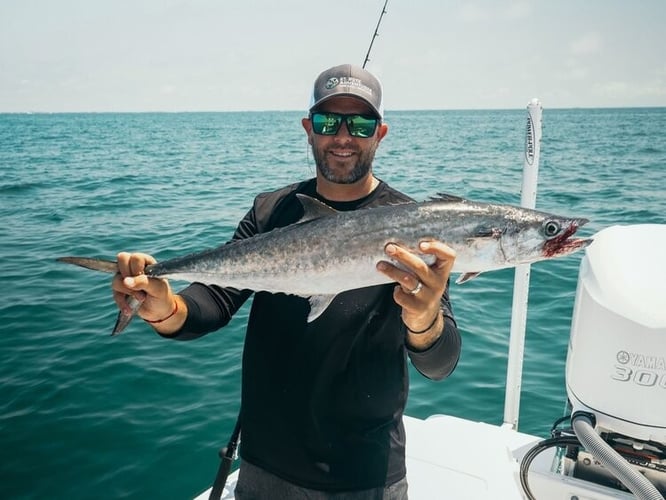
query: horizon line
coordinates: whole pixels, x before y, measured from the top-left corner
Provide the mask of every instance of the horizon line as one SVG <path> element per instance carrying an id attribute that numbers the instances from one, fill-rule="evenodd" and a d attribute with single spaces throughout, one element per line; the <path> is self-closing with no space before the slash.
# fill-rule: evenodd
<path id="1" fill-rule="evenodd" d="M 308 110 L 290 109 L 226 110 L 190 110 L 184 109 L 182 110 L 88 110 L 70 111 L 62 110 L 54 111 L 36 110 L 14 111 L 6 111 L 0 110 L 1 115 L 59 114 L 167 114 L 222 113 L 265 113 L 269 112 L 280 113 L 291 113 L 302 112 L 307 114 Z M 466 111 L 511 111 L 522 110 L 526 108 L 527 104 L 525 106 L 518 108 L 499 107 L 495 108 L 404 108 L 386 109 L 384 113 L 401 112 Z M 632 105 L 598 106 L 574 106 L 546 107 L 542 104 L 543 109 L 556 110 L 569 110 L 582 109 L 586 110 L 605 109 L 651 109 L 666 108 L 666 105 Z"/>

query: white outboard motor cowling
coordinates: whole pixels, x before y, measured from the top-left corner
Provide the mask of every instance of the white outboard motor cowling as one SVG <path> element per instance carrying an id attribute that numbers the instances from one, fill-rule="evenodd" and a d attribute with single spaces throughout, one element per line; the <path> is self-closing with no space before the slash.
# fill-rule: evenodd
<path id="1" fill-rule="evenodd" d="M 585 451 L 579 449 L 574 459 L 573 475 L 577 478 L 616 488 L 630 490 L 640 499 L 663 499 L 666 495 L 666 225 L 647 224 L 630 226 L 614 226 L 598 232 L 581 262 L 566 367 L 566 384 L 569 401 L 572 407 L 572 426 Z"/>
<path id="2" fill-rule="evenodd" d="M 631 226 L 612 226 L 596 234 L 581 263 L 569 345 L 566 372 L 567 393 L 574 412 L 581 410 L 595 414 L 597 428 L 642 440 L 666 443 L 666 225 L 647 224 Z"/>

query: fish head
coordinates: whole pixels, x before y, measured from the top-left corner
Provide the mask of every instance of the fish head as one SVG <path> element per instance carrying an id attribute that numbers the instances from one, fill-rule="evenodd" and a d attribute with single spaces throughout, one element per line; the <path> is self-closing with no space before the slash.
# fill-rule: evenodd
<path id="1" fill-rule="evenodd" d="M 515 221 L 502 237 L 502 251 L 507 262 L 513 265 L 524 264 L 566 256 L 586 247 L 592 242 L 591 238 L 573 238 L 579 228 L 590 221 L 584 218 L 568 218 L 545 213 L 536 212 L 526 220 Z"/>
<path id="2" fill-rule="evenodd" d="M 553 218 L 545 221 L 542 225 L 545 240 L 542 246 L 542 258 L 547 259 L 568 255 L 586 247 L 594 241 L 590 238 L 572 238 L 579 228 L 590 221 L 584 218 L 564 219 Z"/>

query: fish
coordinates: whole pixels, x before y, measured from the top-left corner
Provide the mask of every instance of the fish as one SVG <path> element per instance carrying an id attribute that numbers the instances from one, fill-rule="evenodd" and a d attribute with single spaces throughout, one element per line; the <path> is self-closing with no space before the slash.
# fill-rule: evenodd
<path id="1" fill-rule="evenodd" d="M 241 289 L 294 295 L 309 299 L 310 309 L 307 321 L 312 322 L 323 313 L 337 295 L 348 290 L 389 283 L 391 279 L 375 269 L 378 261 L 391 261 L 384 248 L 391 243 L 407 248 L 429 265 L 434 264 L 435 256 L 418 252 L 421 241 L 440 240 L 457 252 L 452 273 L 461 273 L 456 283 L 464 283 L 485 272 L 566 256 L 588 246 L 593 240 L 589 238 L 572 238 L 577 230 L 589 221 L 585 218 L 565 217 L 512 205 L 478 202 L 447 194 L 439 194 L 421 202 L 415 201 L 341 212 L 312 197 L 297 193 L 305 213 L 298 222 L 244 239 L 233 240 L 219 247 L 161 261 L 146 267 L 144 272 L 147 276 L 213 284 Z M 99 271 L 114 273 L 118 271 L 117 262 L 94 258 L 69 256 L 59 257 L 59 261 Z M 123 331 L 140 306 L 139 301 L 130 296 L 128 302 L 132 311 L 128 314 L 119 313 L 113 334 Z"/>

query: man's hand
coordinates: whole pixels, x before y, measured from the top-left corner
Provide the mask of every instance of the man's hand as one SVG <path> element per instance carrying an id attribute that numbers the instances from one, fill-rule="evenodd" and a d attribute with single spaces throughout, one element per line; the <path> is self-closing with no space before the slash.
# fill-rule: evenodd
<path id="1" fill-rule="evenodd" d="M 394 291 L 394 299 L 402 308 L 402 319 L 410 333 L 408 340 L 411 345 L 418 348 L 425 348 L 437 339 L 443 330 L 443 320 L 440 310 L 440 300 L 446 287 L 456 256 L 455 251 L 442 242 L 435 240 L 420 241 L 418 252 L 425 254 L 432 254 L 436 260 L 430 265 L 411 250 L 393 243 L 386 245 L 386 254 L 390 259 L 399 263 L 404 269 L 385 261 L 378 263 L 378 270 L 399 284 Z M 414 332 L 424 332 L 421 334 L 414 334 Z"/>
<path id="2" fill-rule="evenodd" d="M 173 293 L 167 280 L 159 278 L 150 278 L 144 274 L 145 267 L 157 261 L 151 256 L 146 254 L 121 252 L 117 255 L 118 271 L 113 280 L 112 285 L 114 301 L 122 311 L 128 313 L 130 308 L 127 302 L 127 296 L 133 296 L 142 303 L 138 311 L 139 316 L 150 323 L 157 330 L 163 333 L 172 333 L 180 329 L 187 315 L 186 305 L 182 299 Z"/>

